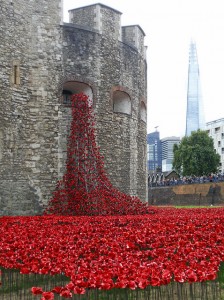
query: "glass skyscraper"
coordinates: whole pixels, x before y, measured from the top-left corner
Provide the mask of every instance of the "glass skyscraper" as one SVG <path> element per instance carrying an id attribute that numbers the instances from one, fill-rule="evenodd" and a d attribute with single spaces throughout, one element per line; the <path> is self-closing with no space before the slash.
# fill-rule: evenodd
<path id="1" fill-rule="evenodd" d="M 161 141 L 162 149 L 162 170 L 163 172 L 172 171 L 172 165 L 174 156 L 173 149 L 173 148 L 175 144 L 179 145 L 180 141 L 180 137 L 170 136 L 172 137 L 167 137 L 162 139 Z"/>
<path id="2" fill-rule="evenodd" d="M 147 155 L 148 171 L 150 172 L 155 171 L 159 169 L 162 170 L 162 151 L 160 137 L 160 133 L 157 131 L 147 134 Z"/>
<path id="3" fill-rule="evenodd" d="M 196 131 L 199 129 L 205 130 L 205 126 L 204 111 L 201 92 L 200 77 L 198 60 L 196 46 L 195 42 L 192 40 L 190 44 L 189 58 L 188 75 L 188 79 L 187 102 L 186 125 L 186 129 L 185 136 L 190 136 L 192 131 Z"/>

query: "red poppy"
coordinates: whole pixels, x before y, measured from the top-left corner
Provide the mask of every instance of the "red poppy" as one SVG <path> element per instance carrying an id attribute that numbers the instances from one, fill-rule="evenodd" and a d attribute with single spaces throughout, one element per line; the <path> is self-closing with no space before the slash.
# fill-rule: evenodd
<path id="1" fill-rule="evenodd" d="M 31 290 L 34 295 L 42 294 L 43 292 L 42 288 L 40 287 L 32 287 Z"/>
<path id="2" fill-rule="evenodd" d="M 85 289 L 84 288 L 74 287 L 73 291 L 75 295 L 76 294 L 85 294 Z"/>
<path id="3" fill-rule="evenodd" d="M 54 298 L 54 294 L 51 292 L 43 292 L 42 295 L 43 297 L 40 299 L 47 300 L 53 300 Z"/>
<path id="4" fill-rule="evenodd" d="M 60 296 L 64 297 L 65 298 L 72 298 L 72 294 L 70 290 L 62 290 L 60 294 Z"/>

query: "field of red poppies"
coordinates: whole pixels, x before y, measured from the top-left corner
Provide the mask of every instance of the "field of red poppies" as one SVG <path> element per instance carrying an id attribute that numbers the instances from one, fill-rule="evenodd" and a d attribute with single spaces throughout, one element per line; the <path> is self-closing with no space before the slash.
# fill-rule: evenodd
<path id="1" fill-rule="evenodd" d="M 154 209 L 154 213 L 145 215 L 80 217 L 70 216 L 0 217 L 0 267 L 4 269 L 18 269 L 21 274 L 62 274 L 69 278 L 70 282 L 63 286 L 55 286 L 52 290 L 46 291 L 40 286 L 32 288 L 33 294 L 40 295 L 42 300 L 54 299 L 55 293 L 69 299 L 74 294 L 85 294 L 86 290 L 93 289 L 108 290 L 116 288 L 144 289 L 148 286 L 157 286 L 166 285 L 172 282 L 202 282 L 216 279 L 220 264 L 224 259 L 224 208 L 183 209 L 167 208 Z"/>

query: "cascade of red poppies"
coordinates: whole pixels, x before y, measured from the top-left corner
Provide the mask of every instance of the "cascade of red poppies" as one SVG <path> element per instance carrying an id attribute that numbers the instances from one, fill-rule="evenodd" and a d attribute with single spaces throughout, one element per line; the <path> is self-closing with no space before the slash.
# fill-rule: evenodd
<path id="1" fill-rule="evenodd" d="M 62 179 L 58 182 L 52 198 L 44 212 L 48 214 L 78 215 L 108 215 L 145 214 L 153 211 L 149 207 L 138 198 L 127 195 L 114 188 L 107 176 L 105 172 L 103 158 L 100 154 L 99 148 L 96 143 L 95 124 L 91 105 L 88 96 L 81 94 L 76 94 L 72 96 L 71 102 L 72 118 L 69 138 L 68 138 L 66 171 Z"/>

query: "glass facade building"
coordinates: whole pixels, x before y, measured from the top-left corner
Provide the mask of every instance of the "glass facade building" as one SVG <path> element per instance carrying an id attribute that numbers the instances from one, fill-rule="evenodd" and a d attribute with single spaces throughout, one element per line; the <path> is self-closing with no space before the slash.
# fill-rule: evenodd
<path id="1" fill-rule="evenodd" d="M 180 141 L 180 137 L 171 136 L 173 137 L 168 137 L 164 138 L 161 140 L 162 152 L 162 172 L 167 172 L 172 170 L 172 166 L 174 155 L 173 150 L 174 144 L 175 144 L 179 145 Z"/>
<path id="2" fill-rule="evenodd" d="M 147 157 L 148 171 L 150 172 L 155 171 L 159 169 L 161 170 L 162 168 L 162 151 L 160 137 L 160 133 L 157 131 L 147 134 Z"/>
<path id="3" fill-rule="evenodd" d="M 191 40 L 189 54 L 188 78 L 187 101 L 186 125 L 186 130 L 185 135 L 190 136 L 192 131 L 196 131 L 199 129 L 205 130 L 205 126 L 204 111 L 201 90 L 200 77 L 198 60 L 196 46 L 195 42 Z"/>

